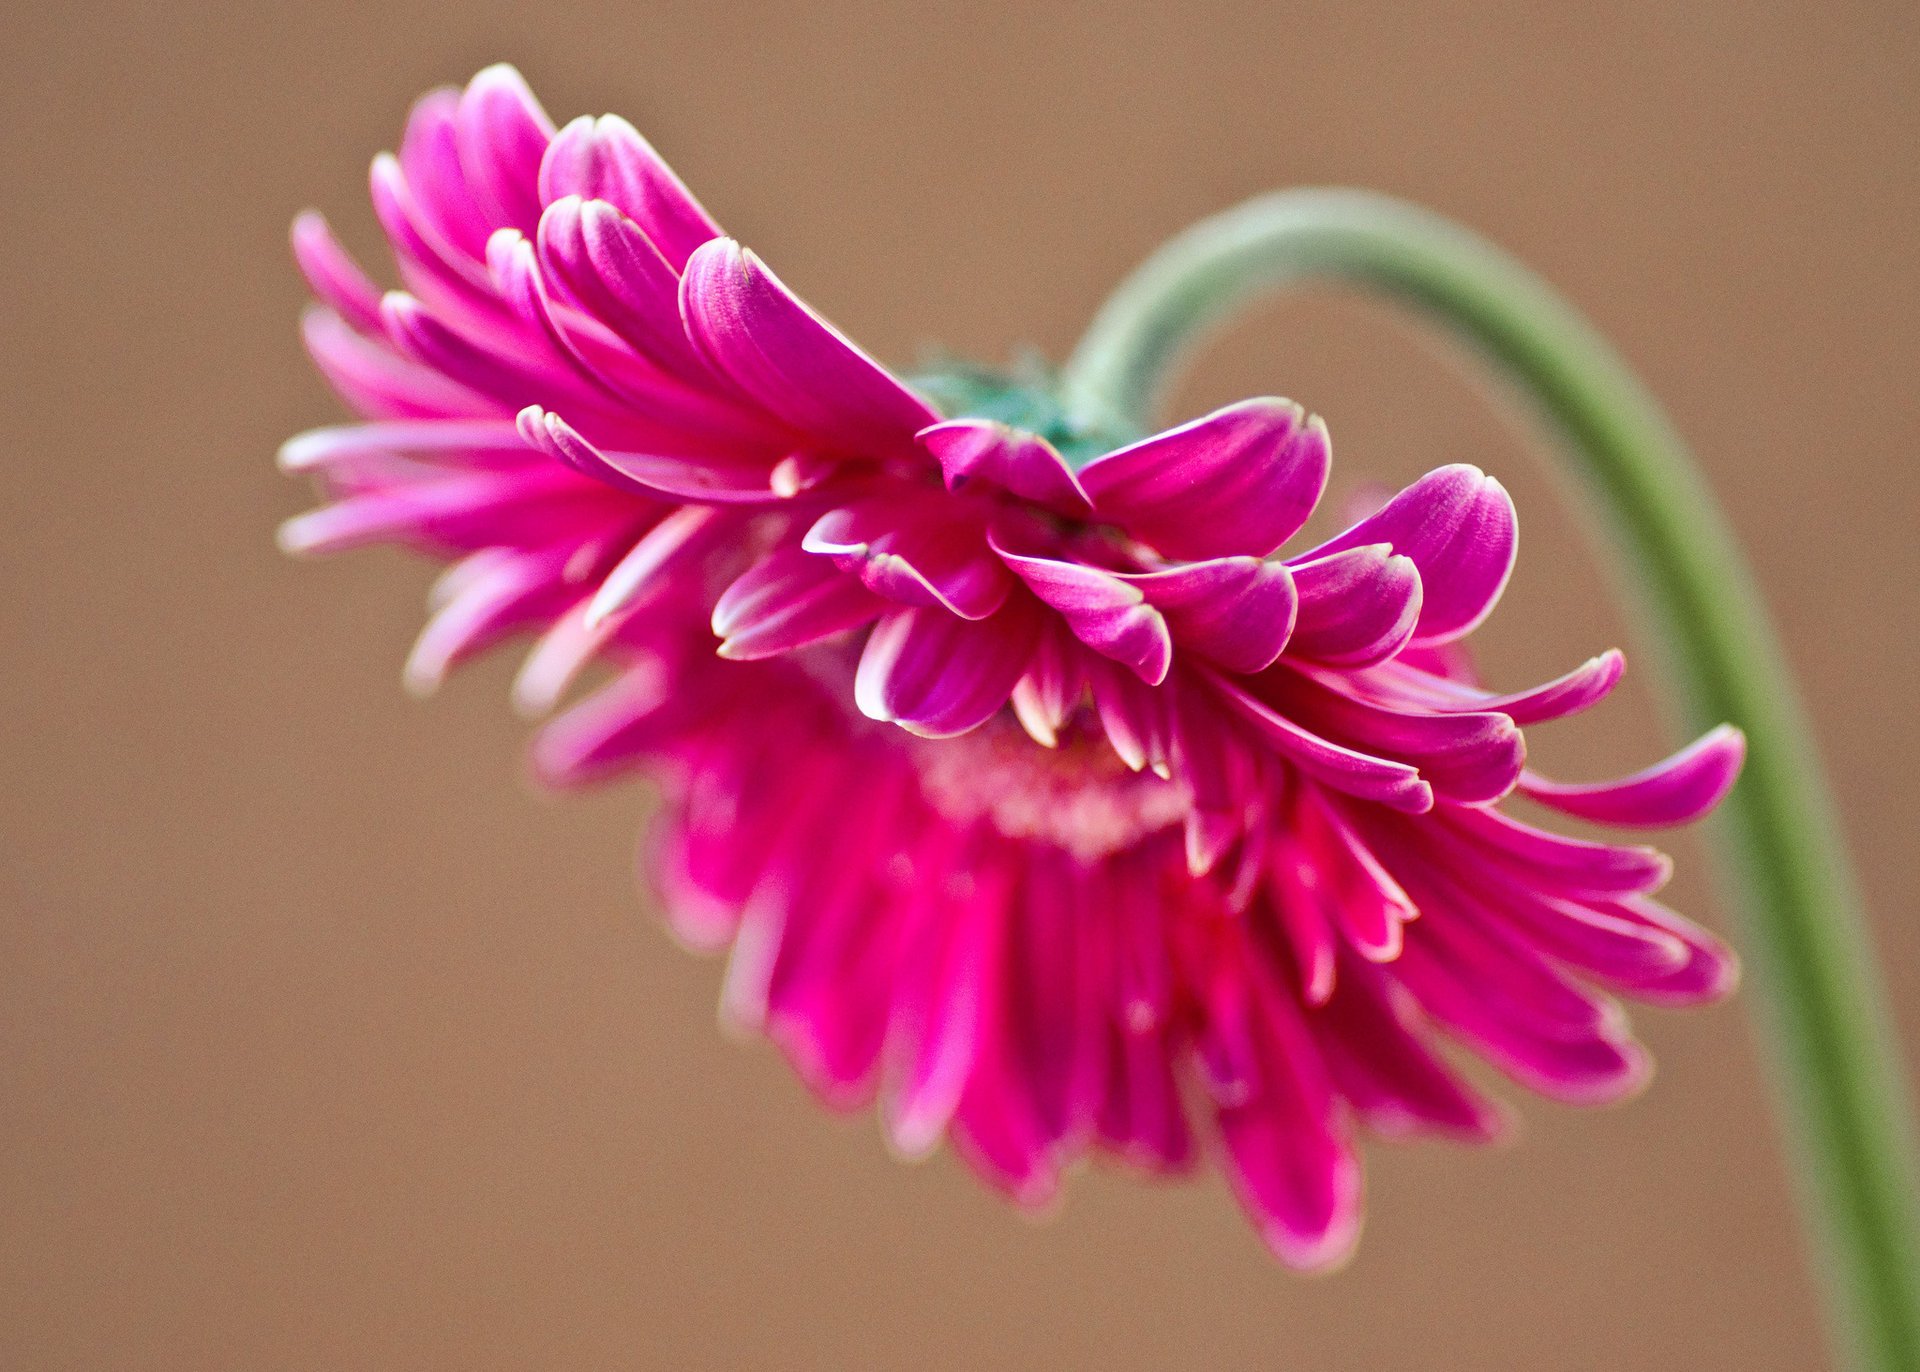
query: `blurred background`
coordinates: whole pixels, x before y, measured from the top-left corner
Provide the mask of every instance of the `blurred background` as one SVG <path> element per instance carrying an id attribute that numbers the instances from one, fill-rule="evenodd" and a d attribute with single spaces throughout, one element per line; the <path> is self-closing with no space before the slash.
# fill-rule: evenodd
<path id="1" fill-rule="evenodd" d="M 1271 1263 L 1217 1181 L 1158 1187 L 1094 1168 L 1047 1223 L 1020 1220 L 944 1155 L 916 1168 L 892 1161 L 871 1118 L 827 1117 L 765 1045 L 732 1043 L 715 1028 L 718 968 L 672 946 L 630 878 L 638 787 L 552 803 L 525 784 L 503 657 L 418 705 L 397 684 L 429 570 L 392 553 L 303 566 L 276 555 L 272 530 L 310 498 L 271 466 L 283 437 L 341 414 L 303 359 L 285 225 L 312 204 L 370 253 L 364 170 L 420 92 L 501 58 L 519 63 L 556 118 L 617 109 L 648 133 L 726 225 L 874 352 L 908 364 L 931 342 L 995 361 L 1027 343 L 1059 358 L 1110 285 L 1165 234 L 1254 192 L 1294 183 L 1359 183 L 1421 199 L 1512 246 L 1588 310 L 1669 403 L 1755 560 L 1830 759 L 1910 1050 L 1920 1038 L 1913 730 L 1920 301 L 1920 13 L 1907 3 L 1361 4 L 667 4 L 664 0 L 260 5 L 16 5 L 0 62 L 4 493 L 0 608 L 0 1366 L 25 1369 L 1022 1367 L 1808 1369 L 1825 1359 L 1745 1001 L 1687 1015 L 1639 1014 L 1662 1071 L 1641 1100 L 1597 1113 L 1529 1104 L 1514 1148 L 1372 1147 L 1368 1233 L 1350 1269 L 1309 1281 Z M 1471 459 L 1508 481 L 1523 511 L 1522 563 L 1505 607 L 1478 639 L 1496 683 L 1543 679 L 1606 645 L 1641 646 L 1529 441 L 1443 355 L 1378 309 L 1331 296 L 1275 305 L 1214 347 L 1179 408 L 1278 391 L 1328 417 L 1343 482 Z M 1647 656 L 1608 710 L 1534 735 L 1535 758 L 1571 777 L 1635 768 L 1673 747 Z M 1690 836 L 1674 902 L 1737 936 Z"/>

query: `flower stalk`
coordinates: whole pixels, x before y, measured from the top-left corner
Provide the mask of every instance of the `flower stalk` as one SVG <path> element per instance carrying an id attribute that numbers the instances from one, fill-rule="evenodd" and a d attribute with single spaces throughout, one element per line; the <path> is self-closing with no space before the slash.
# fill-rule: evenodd
<path id="1" fill-rule="evenodd" d="M 1637 593 L 1689 732 L 1728 721 L 1745 730 L 1751 746 L 1745 774 L 1715 830 L 1726 868 L 1736 879 L 1743 937 L 1807 1222 L 1817 1241 L 1838 1344 L 1863 1369 L 1920 1368 L 1920 1224 L 1912 1117 L 1855 887 L 1811 738 L 1747 564 L 1677 433 L 1617 354 L 1555 291 L 1497 247 L 1432 213 L 1373 193 L 1310 189 L 1266 195 L 1193 226 L 1152 255 L 1106 302 L 1061 377 L 1069 412 L 1084 426 L 1145 430 L 1177 369 L 1209 331 L 1256 296 L 1333 280 L 1405 302 L 1471 344 L 1546 424 L 1611 531 L 1618 567 Z"/>

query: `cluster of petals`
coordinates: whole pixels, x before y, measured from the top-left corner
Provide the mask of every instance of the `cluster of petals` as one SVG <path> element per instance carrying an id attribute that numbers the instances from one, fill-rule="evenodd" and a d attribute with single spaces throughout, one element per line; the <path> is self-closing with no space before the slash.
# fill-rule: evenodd
<path id="1" fill-rule="evenodd" d="M 556 709 L 534 746 L 540 775 L 563 785 L 645 770 L 665 797 L 646 840 L 646 871 L 681 939 L 730 951 L 725 1009 L 775 1040 L 822 1099 L 842 1109 L 878 1102 L 891 1141 L 911 1155 L 948 1140 L 981 1175 L 1029 1206 L 1054 1196 L 1064 1167 L 1096 1148 L 1160 1173 L 1215 1156 L 1263 1238 L 1289 1264 L 1323 1266 L 1350 1250 L 1361 1215 L 1357 1132 L 1493 1138 L 1504 1116 L 1447 1061 L 1447 1039 L 1529 1088 L 1568 1102 L 1610 1101 L 1636 1088 L 1648 1069 L 1613 995 L 1672 1005 L 1712 999 L 1734 979 L 1727 949 L 1652 899 L 1670 864 L 1646 846 L 1560 836 L 1502 812 L 1511 794 L 1598 825 L 1644 828 L 1685 823 L 1711 808 L 1735 780 L 1743 743 L 1726 729 L 1625 780 L 1562 784 L 1527 769 L 1522 728 L 1593 706 L 1620 678 L 1621 656 L 1607 652 L 1540 688 L 1502 695 L 1478 685 L 1459 642 L 1494 609 L 1515 561 L 1515 511 L 1501 484 L 1469 465 L 1436 469 L 1319 547 L 1281 555 L 1320 502 L 1331 458 L 1326 428 L 1289 401 L 1256 398 L 1077 462 L 1042 434 L 990 418 L 945 414 L 851 343 L 718 226 L 638 132 L 615 116 L 555 127 L 513 70 L 498 66 L 416 105 L 398 153 L 374 161 L 371 191 L 405 289 L 382 293 L 313 214 L 295 224 L 295 254 L 318 300 L 304 324 L 312 358 L 361 421 L 296 437 L 282 464 L 318 477 L 329 501 L 285 526 L 284 543 L 305 552 L 395 541 L 449 562 L 406 670 L 416 688 L 515 633 L 537 635 L 514 692 L 529 713 Z M 610 666 L 609 681 L 570 703 L 583 667 Z"/>

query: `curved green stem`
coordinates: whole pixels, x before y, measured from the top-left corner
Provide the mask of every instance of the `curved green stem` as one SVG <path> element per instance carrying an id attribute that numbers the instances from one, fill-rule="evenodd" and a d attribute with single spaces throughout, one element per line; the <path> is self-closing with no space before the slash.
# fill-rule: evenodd
<path id="1" fill-rule="evenodd" d="M 1749 760 L 1718 827 L 1728 865 L 1742 884 L 1743 941 L 1774 1052 L 1778 1100 L 1795 1141 L 1802 1200 L 1825 1259 L 1820 1264 L 1841 1332 L 1863 1368 L 1920 1370 L 1920 1222 L 1910 1108 L 1857 898 L 1813 746 L 1747 565 L 1676 432 L 1611 347 L 1547 285 L 1495 246 L 1435 215 L 1384 197 L 1355 191 L 1305 190 L 1265 196 L 1194 226 L 1153 255 L 1107 302 L 1065 369 L 1062 386 L 1072 415 L 1084 427 L 1144 429 L 1175 368 L 1208 330 L 1257 294 L 1332 278 L 1409 303 L 1475 346 L 1541 415 L 1608 519 L 1618 555 L 1651 615 L 1686 722 L 1694 731 L 1731 720 L 1749 735 Z"/>

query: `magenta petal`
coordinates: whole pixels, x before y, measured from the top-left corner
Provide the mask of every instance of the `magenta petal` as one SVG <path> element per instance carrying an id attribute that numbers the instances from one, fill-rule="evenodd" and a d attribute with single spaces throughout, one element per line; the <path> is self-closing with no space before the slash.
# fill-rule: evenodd
<path id="1" fill-rule="evenodd" d="M 1722 941 L 1653 900 L 1643 896 L 1627 896 L 1615 902 L 1597 904 L 1597 909 L 1676 939 L 1686 950 L 1685 962 L 1659 979 L 1642 980 L 1625 989 L 1633 998 L 1658 1005 L 1679 1006 L 1697 1005 L 1724 998 L 1738 986 L 1740 971 L 1737 955 Z"/>
<path id="2" fill-rule="evenodd" d="M 1358 700 L 1337 687 L 1338 677 L 1315 678 L 1283 667 L 1259 678 L 1259 695 L 1287 717 L 1319 734 L 1371 755 L 1397 759 L 1414 765 L 1438 795 L 1470 804 L 1488 804 L 1505 796 L 1518 782 L 1525 759 L 1524 736 L 1508 716 L 1487 712 L 1436 714 L 1415 709 L 1391 708 Z"/>
<path id="3" fill-rule="evenodd" d="M 532 758 L 535 775 L 546 785 L 561 787 L 580 785 L 611 777 L 635 757 L 647 754 L 671 737 L 675 726 L 685 726 L 685 702 L 676 699 L 669 682 L 656 670 L 631 670 L 546 724 L 535 737 Z"/>
<path id="4" fill-rule="evenodd" d="M 1249 557 L 1232 557 L 1184 564 L 1149 573 L 1120 574 L 1120 579 L 1141 591 L 1149 604 L 1163 614 L 1175 642 L 1200 653 L 1232 671 L 1247 674 L 1258 673 L 1273 663 L 1285 648 L 1294 627 L 1297 599 L 1292 575 L 1284 565 Z"/>
<path id="5" fill-rule="evenodd" d="M 505 406 L 400 353 L 386 341 L 357 332 L 329 308 L 310 308 L 302 318 L 303 341 L 317 368 L 348 405 L 364 417 L 397 419 L 470 418 L 495 413 L 509 413 Z"/>
<path id="6" fill-rule="evenodd" d="M 404 420 L 324 427 L 300 433 L 281 446 L 278 463 L 285 472 L 348 472 L 359 463 L 399 455 L 437 465 L 471 468 L 519 467 L 541 460 L 520 436 L 514 424 L 504 420 Z"/>
<path id="7" fill-rule="evenodd" d="M 1372 756 L 1340 745 L 1308 731 L 1237 687 L 1215 680 L 1215 688 L 1243 719 L 1252 724 L 1259 736 L 1301 770 L 1339 791 L 1411 813 L 1421 813 L 1434 807 L 1434 792 L 1412 765 Z"/>
<path id="8" fill-rule="evenodd" d="M 679 311 L 680 274 L 642 230 L 611 203 L 568 196 L 549 203 L 541 216 L 537 238 L 538 257 L 546 277 L 610 332 L 657 367 L 696 384 L 710 388 L 717 379 L 710 364 L 688 338 Z"/>
<path id="9" fill-rule="evenodd" d="M 879 456 L 911 450 L 913 436 L 940 418 L 923 401 L 796 296 L 752 254 L 730 239 L 716 239 L 699 248 L 687 263 L 680 305 L 689 335 L 719 369 L 775 416 L 830 446 Z"/>
<path id="10" fill-rule="evenodd" d="M 939 605 L 967 620 L 985 619 L 1003 606 L 1015 581 L 1005 565 L 988 546 L 983 522 L 977 513 L 948 501 L 919 501 L 897 497 L 882 497 L 827 511 L 808 531 L 801 544 L 806 551 L 842 559 L 842 565 L 856 568 L 870 590 L 907 605 Z"/>
<path id="11" fill-rule="evenodd" d="M 1059 731 L 1080 704 L 1085 691 L 1085 677 L 1080 653 L 1060 625 L 1044 626 L 1025 674 L 1015 686 L 1010 702 L 1021 724 L 1039 745 L 1050 748 L 1057 747 Z"/>
<path id="12" fill-rule="evenodd" d="M 1079 472 L 1080 483 L 1099 513 L 1172 560 L 1196 560 L 1235 555 L 1266 556 L 1302 527 L 1324 489 L 1331 457 L 1325 427 L 1292 402 L 1269 398 L 1244 401 L 1093 460 Z"/>
<path id="13" fill-rule="evenodd" d="M 712 630 L 722 641 L 717 652 L 724 658 L 750 660 L 781 654 L 866 623 L 888 608 L 887 602 L 872 594 L 858 579 L 841 572 L 830 562 L 790 547 L 774 553 L 735 580 L 717 600 L 712 617 Z"/>
<path id="14" fill-rule="evenodd" d="M 1423 583 L 1422 605 L 1413 641 L 1417 645 L 1444 643 L 1465 635 L 1485 619 L 1503 592 L 1517 555 L 1517 519 L 1510 497 L 1500 483 L 1472 465 L 1458 464 L 1436 469 L 1395 496 L 1382 509 L 1315 550 L 1312 556 L 1383 542 L 1414 561 Z"/>
<path id="15" fill-rule="evenodd" d="M 1298 597 L 1297 616 L 1287 650 L 1292 657 L 1355 669 L 1388 660 L 1406 647 L 1421 614 L 1423 591 L 1422 579 L 1410 558 L 1394 554 L 1386 544 L 1374 544 L 1289 563 Z"/>
<path id="16" fill-rule="evenodd" d="M 469 184 L 485 204 L 491 225 L 516 227 L 530 234 L 538 221 L 541 204 L 538 186 L 540 165 L 554 131 L 552 123 L 518 72 L 513 67 L 498 63 L 479 72 L 462 93 L 454 116 L 459 159 Z"/>
<path id="17" fill-rule="evenodd" d="M 417 227 L 425 231 L 438 248 L 466 258 L 479 258 L 489 231 L 497 224 L 475 196 L 458 150 L 457 114 L 462 92 L 448 87 L 430 92 L 417 101 L 410 112 L 397 157 L 383 154 L 375 163 L 374 178 L 376 196 L 383 186 L 401 192 L 401 199 L 420 216 Z M 396 235 L 396 247 L 403 247 L 406 235 Z"/>
<path id="18" fill-rule="evenodd" d="M 1165 678 L 1172 662 L 1172 642 L 1166 619 L 1149 603 L 1142 591 L 1114 573 L 1071 561 L 1010 551 L 995 533 L 994 550 L 1044 604 L 1058 611 L 1076 637 L 1092 649 L 1131 668 L 1144 681 L 1157 686 Z"/>
<path id="19" fill-rule="evenodd" d="M 1644 1051 L 1630 1039 L 1618 1019 L 1584 1029 L 1542 1022 L 1512 989 L 1486 983 L 1487 968 L 1457 965 L 1455 958 L 1436 954 L 1422 937 L 1413 937 L 1393 973 L 1431 1015 L 1472 1046 L 1494 1066 L 1531 1090 L 1567 1103 L 1591 1105 L 1617 1101 L 1639 1089 L 1647 1080 L 1650 1065 Z"/>
<path id="20" fill-rule="evenodd" d="M 1611 826 L 1634 827 L 1665 827 L 1688 823 L 1705 815 L 1721 801 L 1737 780 L 1745 754 L 1745 737 L 1738 729 L 1724 724 L 1659 764 L 1617 781 L 1589 783 L 1559 783 L 1530 772 L 1521 779 L 1521 790 L 1528 797 L 1564 813 Z"/>
<path id="21" fill-rule="evenodd" d="M 665 454 L 602 450 L 587 441 L 565 421 L 534 404 L 517 415 L 518 431 L 529 443 L 585 475 L 621 490 L 671 503 L 698 502 L 721 504 L 772 503 L 782 498 L 771 487 L 772 466 L 750 460 L 705 459 Z"/>
<path id="22" fill-rule="evenodd" d="M 586 613 L 586 628 L 591 629 L 635 603 L 676 569 L 710 550 L 729 527 L 721 513 L 711 507 L 687 506 L 674 511 L 649 530 L 604 577 Z"/>
<path id="23" fill-rule="evenodd" d="M 883 1107 L 889 1133 L 896 1147 L 909 1156 L 922 1156 L 935 1146 L 959 1104 L 980 1038 L 984 944 L 991 906 L 1003 896 L 993 880 L 972 886 L 971 899 L 956 899 L 948 889 L 955 870 L 949 850 L 958 845 L 954 830 L 941 830 L 915 853 L 915 880 L 903 895 L 901 970 L 887 1033 L 888 1086 Z"/>
<path id="24" fill-rule="evenodd" d="M 1380 680 L 1389 686 L 1388 694 L 1408 694 L 1424 707 L 1436 711 L 1495 711 L 1509 716 L 1518 724 L 1525 725 L 1556 720 L 1583 711 L 1604 699 L 1624 675 L 1625 658 L 1618 650 L 1609 650 L 1558 678 L 1528 690 L 1498 696 L 1468 684 L 1408 666 L 1402 659 L 1381 672 Z"/>
<path id="25" fill-rule="evenodd" d="M 934 425 L 917 434 L 918 442 L 940 462 L 948 490 L 956 491 L 972 480 L 988 481 L 1020 497 L 1064 514 L 1082 514 L 1091 505 L 1076 476 L 1059 452 L 1038 435 L 991 420 L 960 419 Z"/>
<path id="26" fill-rule="evenodd" d="M 1252 1015 L 1262 1022 L 1249 1036 L 1260 1072 L 1259 1082 L 1246 1102 L 1223 1105 L 1218 1114 L 1228 1176 L 1242 1205 L 1270 1248 L 1286 1265 L 1305 1270 L 1325 1269 L 1347 1258 L 1357 1240 L 1361 1214 L 1361 1175 L 1359 1162 L 1339 1123 L 1320 1051 L 1285 993 L 1256 994 Z"/>
<path id="27" fill-rule="evenodd" d="M 290 238 L 297 263 L 316 297 L 362 333 L 377 334 L 381 329 L 379 308 L 382 292 L 337 241 L 322 215 L 308 210 L 295 218 Z"/>
<path id="28" fill-rule="evenodd" d="M 964 621 L 941 609 L 900 609 L 885 615 L 870 634 L 856 673 L 855 703 L 870 718 L 898 723 L 913 733 L 936 738 L 960 735 L 983 723 L 1007 703 L 1010 692 L 1027 667 L 1042 620 L 1032 602 L 1015 599 L 990 620 Z"/>
<path id="29" fill-rule="evenodd" d="M 569 123 L 553 141 L 539 170 L 540 199 L 547 205 L 569 196 L 609 202 L 642 230 L 677 273 L 701 245 L 721 235 L 718 226 L 661 157 L 631 124 L 617 116 L 608 115 L 595 119 L 583 116 Z"/>
<path id="30" fill-rule="evenodd" d="M 1468 843 L 1470 853 L 1489 859 L 1495 870 L 1532 879 L 1545 890 L 1559 895 L 1602 896 L 1648 893 L 1663 885 L 1672 872 L 1671 860 L 1650 847 L 1609 844 L 1573 838 L 1541 830 L 1492 809 L 1449 804 L 1436 813 L 1443 825 Z M 1454 852 L 1445 858 L 1450 865 L 1462 859 Z"/>

